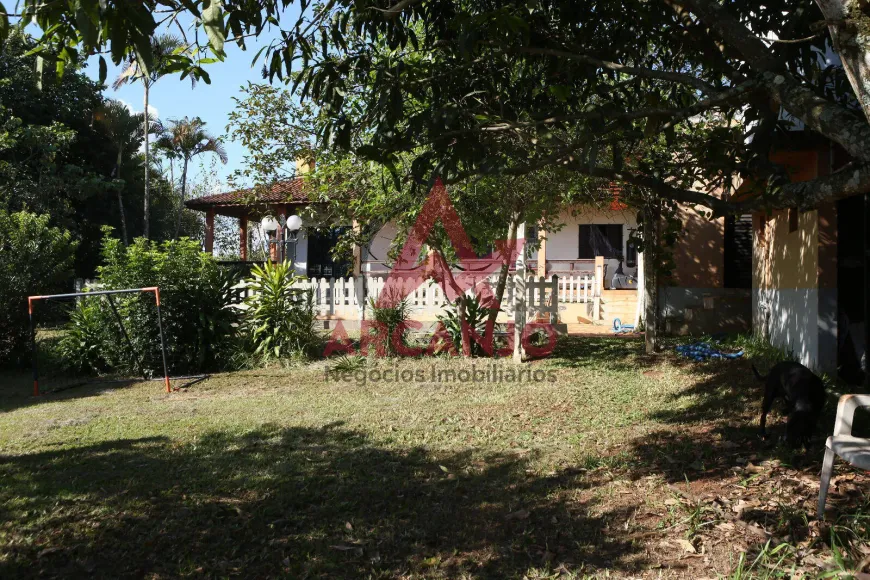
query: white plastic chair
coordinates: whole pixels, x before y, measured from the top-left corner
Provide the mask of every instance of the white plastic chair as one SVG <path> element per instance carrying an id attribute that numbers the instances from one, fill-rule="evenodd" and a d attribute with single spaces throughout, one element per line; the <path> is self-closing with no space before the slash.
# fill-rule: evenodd
<path id="1" fill-rule="evenodd" d="M 870 408 L 870 395 L 864 395 L 846 394 L 839 399 L 834 430 L 834 435 L 828 438 L 826 442 L 826 450 L 822 470 L 818 506 L 818 520 L 824 520 L 824 511 L 828 489 L 830 483 L 835 455 L 839 456 L 854 466 L 866 470 L 870 469 L 870 439 L 851 436 L 854 413 L 857 408 Z"/>

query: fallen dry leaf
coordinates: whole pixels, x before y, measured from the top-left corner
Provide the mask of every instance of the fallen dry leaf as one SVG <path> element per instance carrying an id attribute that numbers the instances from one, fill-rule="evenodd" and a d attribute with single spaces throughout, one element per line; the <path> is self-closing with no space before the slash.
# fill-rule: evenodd
<path id="1" fill-rule="evenodd" d="M 686 552 L 694 554 L 697 553 L 697 550 L 693 544 L 689 541 L 681 538 L 678 542 L 679 546 Z"/>

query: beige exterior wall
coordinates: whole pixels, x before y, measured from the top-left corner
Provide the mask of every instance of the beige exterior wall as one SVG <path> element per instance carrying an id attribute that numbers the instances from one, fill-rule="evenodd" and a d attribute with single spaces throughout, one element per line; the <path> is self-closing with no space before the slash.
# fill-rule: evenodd
<path id="1" fill-rule="evenodd" d="M 761 290 L 768 289 L 797 289 L 818 288 L 818 272 L 819 222 L 817 210 L 797 213 L 797 229 L 793 228 L 793 216 L 785 209 L 768 214 L 756 213 L 753 217 L 754 234 L 753 247 L 753 288 Z M 817 177 L 819 159 L 817 151 L 792 151 L 773 155 L 772 160 L 785 166 L 794 182 L 808 181 Z"/>
<path id="2" fill-rule="evenodd" d="M 754 232 L 753 287 L 759 289 L 805 289 L 818 287 L 818 251 L 819 245 L 818 212 L 814 210 L 798 214 L 798 226 L 796 231 L 790 231 L 789 211 L 776 211 L 772 215 L 756 214 L 753 218 Z"/>
<path id="3" fill-rule="evenodd" d="M 753 218 L 753 328 L 774 345 L 791 353 L 803 364 L 812 368 L 820 368 L 819 336 L 820 215 L 818 211 L 796 212 L 792 210 L 779 210 L 771 213 L 756 213 Z M 794 182 L 814 179 L 819 173 L 819 157 L 816 151 L 789 151 L 774 156 L 773 160 L 786 166 Z M 824 237 L 831 236 L 830 216 L 823 216 L 821 223 Z M 831 252 L 830 243 L 825 243 L 821 254 L 828 257 Z"/>
<path id="4" fill-rule="evenodd" d="M 724 284 L 724 217 L 712 221 L 691 206 L 680 206 L 680 214 L 683 230 L 674 248 L 674 257 L 675 267 L 673 282 L 675 286 L 690 288 L 722 288 Z"/>

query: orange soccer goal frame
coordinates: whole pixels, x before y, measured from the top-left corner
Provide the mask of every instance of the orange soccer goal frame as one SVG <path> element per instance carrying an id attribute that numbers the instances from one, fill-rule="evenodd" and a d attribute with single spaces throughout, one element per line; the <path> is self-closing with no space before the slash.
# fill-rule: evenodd
<path id="1" fill-rule="evenodd" d="M 37 357 L 36 328 L 33 316 L 33 310 L 34 302 L 42 300 L 100 296 L 107 296 L 110 305 L 121 326 L 122 330 L 126 334 L 118 313 L 110 296 L 116 294 L 127 294 L 153 292 L 155 297 L 159 333 L 164 374 L 164 380 L 166 392 L 171 392 L 170 379 L 168 371 L 161 312 L 160 290 L 157 286 L 132 289 L 112 290 L 32 296 L 28 296 L 28 307 L 31 337 L 33 381 L 33 396 L 40 396 Z"/>

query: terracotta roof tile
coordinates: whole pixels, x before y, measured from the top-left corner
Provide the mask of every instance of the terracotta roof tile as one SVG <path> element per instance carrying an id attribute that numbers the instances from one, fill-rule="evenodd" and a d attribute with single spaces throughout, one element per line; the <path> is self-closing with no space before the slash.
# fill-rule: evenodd
<path id="1" fill-rule="evenodd" d="M 305 189 L 305 183 L 303 178 L 297 177 L 284 181 L 276 182 L 268 192 L 256 194 L 256 201 L 262 203 L 306 203 L 310 201 Z M 247 205 L 254 194 L 254 189 L 247 189 L 204 196 L 188 200 L 185 204 L 189 209 L 203 209 L 211 206 L 234 205 Z"/>

